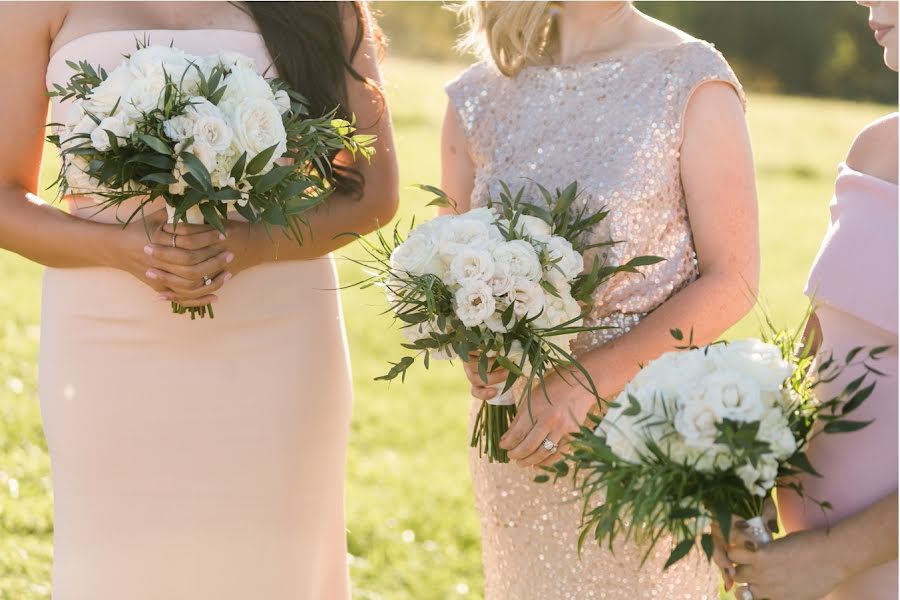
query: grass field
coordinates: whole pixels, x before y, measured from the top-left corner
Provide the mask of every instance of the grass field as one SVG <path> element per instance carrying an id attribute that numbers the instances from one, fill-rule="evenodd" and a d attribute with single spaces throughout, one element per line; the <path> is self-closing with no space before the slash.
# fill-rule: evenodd
<path id="1" fill-rule="evenodd" d="M 427 376 L 417 371 L 405 387 L 372 381 L 384 371 L 385 359 L 398 356 L 397 335 L 387 330 L 381 298 L 373 292 L 345 291 L 344 306 L 352 355 L 356 397 L 348 470 L 347 520 L 354 599 L 429 600 L 482 597 L 478 527 L 466 466 L 466 388 L 455 368 L 439 364 Z M 801 289 L 825 227 L 833 175 L 857 129 L 890 109 L 883 106 L 750 94 L 749 116 L 757 163 L 763 247 L 762 295 L 777 324 L 793 324 L 805 307 Z M 0 251 L 0 600 L 32 600 L 49 597 L 49 566 L 51 557 L 52 509 L 49 463 L 41 430 L 36 385 L 39 324 L 40 268 L 15 256 Z M 411 183 L 438 181 L 438 135 L 445 102 L 441 85 L 459 69 L 451 65 L 394 59 L 384 66 L 397 135 L 403 187 L 401 218 L 429 216 L 421 193 L 408 188 Z M 753 334 L 759 327 L 752 316 L 737 326 L 732 334 Z M 340 270 L 344 283 L 355 281 L 360 273 L 344 262 Z M 45 166 L 46 175 L 56 167 L 51 159 Z"/>

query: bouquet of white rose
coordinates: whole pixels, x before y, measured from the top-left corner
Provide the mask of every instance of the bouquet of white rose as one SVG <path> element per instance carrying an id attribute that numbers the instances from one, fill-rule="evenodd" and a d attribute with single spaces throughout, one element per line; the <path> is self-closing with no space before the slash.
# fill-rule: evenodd
<path id="1" fill-rule="evenodd" d="M 775 487 L 786 486 L 803 495 L 803 486 L 790 476 L 803 472 L 818 476 L 806 454 L 807 443 L 815 432 L 835 433 L 859 430 L 869 423 L 846 419 L 870 395 L 874 387 L 866 378 L 879 372 L 864 362 L 864 373 L 848 385 L 840 397 L 819 403 L 812 392 L 819 381 L 832 380 L 858 357 L 876 359 L 886 348 L 852 351 L 841 366 L 833 359 L 821 361 L 813 374 L 813 357 L 800 348 L 796 334 L 781 330 L 765 342 L 754 339 L 717 343 L 700 349 L 689 344 L 648 363 L 626 387 L 603 418 L 593 417 L 597 428 L 585 427 L 575 435 L 570 456 L 547 469 L 557 477 L 568 475 L 570 460 L 585 500 L 581 544 L 592 533 L 597 542 L 611 545 L 618 536 L 649 541 L 647 555 L 664 533 L 677 541 L 665 567 L 681 559 L 699 543 L 709 559 L 714 548 L 711 534 L 703 531 L 715 521 L 727 540 L 733 513 L 746 520 L 761 542 L 766 542 L 767 530 L 761 519 L 765 502 Z M 825 501 L 813 499 L 824 510 L 831 506 Z M 675 329 L 672 333 L 680 341 L 684 336 Z M 548 474 L 537 479 L 547 482 Z"/>
<path id="2" fill-rule="evenodd" d="M 285 228 L 299 244 L 303 239 L 304 213 L 321 205 L 330 193 L 331 155 L 341 149 L 371 157 L 373 136 L 353 135 L 354 125 L 331 114 L 310 118 L 304 98 L 276 79 L 268 80 L 255 71 L 253 59 L 231 51 L 207 56 L 193 56 L 173 47 L 150 46 L 145 42 L 110 73 L 82 61 L 67 63 L 75 72 L 66 84 L 55 84 L 48 95 L 70 102 L 69 116 L 64 123 L 50 123 L 55 130 L 47 139 L 59 148 L 62 164 L 58 179 L 60 196 L 79 195 L 94 198 L 101 210 L 139 198 L 125 224 L 141 213 L 146 204 L 164 198 L 171 222 L 207 223 L 224 232 L 223 220 L 231 208 L 251 222 L 260 222 Z M 211 315 L 211 307 L 190 309 L 191 315 Z M 187 312 L 173 303 L 174 312 Z"/>
<path id="3" fill-rule="evenodd" d="M 405 242 L 395 228 L 392 242 L 379 234 L 376 243 L 361 238 L 371 259 L 360 261 L 373 275 L 361 285 L 382 284 L 408 342 L 404 347 L 419 352 L 427 369 L 430 359 L 478 356 L 480 373 L 486 381 L 488 369 L 506 368 L 510 374 L 506 382 L 499 385 L 497 396 L 481 406 L 471 440 L 490 461 L 507 462 L 506 451 L 499 447 L 499 439 L 506 432 L 520 402 L 530 398 L 534 382 L 543 380 L 550 369 L 569 374 L 596 395 L 591 377 L 571 354 L 570 343 L 580 332 L 598 329 L 584 326 L 583 317 L 592 306 L 592 294 L 599 285 L 617 273 L 630 272 L 663 259 L 639 256 L 622 265 L 605 265 L 599 257 L 585 270 L 585 251 L 610 242 L 590 245 L 587 234 L 608 214 L 603 210 L 590 214 L 584 205 L 576 210 L 577 182 L 554 194 L 538 185 L 547 208 L 523 201 L 524 188 L 514 195 L 503 182 L 499 201 L 489 200 L 486 206 L 462 214 L 440 216 L 411 230 Z M 406 355 L 382 379 L 402 378 L 416 358 Z M 437 196 L 431 205 L 452 206 L 452 201 L 438 188 L 421 186 Z M 519 378 L 525 381 L 517 401 L 510 390 Z"/>

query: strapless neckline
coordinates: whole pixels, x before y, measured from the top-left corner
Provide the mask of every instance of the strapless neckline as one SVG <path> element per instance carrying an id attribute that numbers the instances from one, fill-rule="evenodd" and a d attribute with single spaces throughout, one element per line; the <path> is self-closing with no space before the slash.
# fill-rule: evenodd
<path id="1" fill-rule="evenodd" d="M 838 177 L 854 176 L 858 176 L 874 183 L 893 188 L 898 188 L 898 183 L 891 182 L 881 178 L 857 170 L 851 167 L 845 162 L 841 162 L 838 167 L 839 173 Z"/>
<path id="2" fill-rule="evenodd" d="M 62 55 L 64 51 L 78 44 L 97 37 L 106 35 L 141 34 L 172 34 L 183 35 L 188 33 L 203 32 L 237 34 L 254 36 L 262 42 L 262 36 L 259 32 L 225 28 L 174 29 L 154 29 L 122 29 L 99 31 L 87 33 L 73 38 L 60 46 L 51 54 L 48 60 L 48 71 L 53 61 Z"/>

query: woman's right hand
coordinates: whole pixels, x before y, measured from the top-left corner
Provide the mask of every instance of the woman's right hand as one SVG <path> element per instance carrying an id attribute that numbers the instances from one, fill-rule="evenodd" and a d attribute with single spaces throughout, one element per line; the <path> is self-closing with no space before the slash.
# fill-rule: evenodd
<path id="1" fill-rule="evenodd" d="M 173 235 L 162 230 L 167 221 L 166 211 L 157 211 L 139 219 L 135 219 L 124 228 L 117 224 L 112 226 L 118 230 L 112 237 L 112 252 L 109 261 L 112 267 L 128 272 L 155 291 L 160 300 L 173 301 L 187 307 L 202 306 L 216 302 L 217 298 L 214 294 L 230 277 L 225 267 L 229 262 L 230 253 L 222 246 L 223 236 L 209 225 L 179 225 L 176 241 L 177 247 L 173 247 Z M 204 276 L 211 278 L 211 283 L 207 286 Z"/>
<path id="2" fill-rule="evenodd" d="M 479 370 L 479 355 L 474 354 L 469 356 L 469 360 L 463 363 L 464 371 L 471 384 L 471 395 L 476 398 L 486 401 L 493 399 L 498 393 L 498 390 L 491 386 L 505 382 L 509 375 L 508 369 L 498 368 L 491 370 L 494 366 L 494 360 L 489 358 L 487 370 L 487 383 L 482 379 Z"/>

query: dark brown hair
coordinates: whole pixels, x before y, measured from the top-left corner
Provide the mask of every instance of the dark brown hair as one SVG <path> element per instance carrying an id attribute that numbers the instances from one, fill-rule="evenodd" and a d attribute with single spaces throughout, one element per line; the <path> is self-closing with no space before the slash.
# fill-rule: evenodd
<path id="1" fill-rule="evenodd" d="M 382 51 L 383 37 L 362 2 L 315 1 L 289 2 L 262 2 L 252 1 L 241 3 L 242 8 L 253 18 L 265 42 L 279 77 L 308 100 L 310 116 L 319 117 L 337 108 L 337 116 L 349 120 L 351 116 L 348 104 L 346 80 L 347 75 L 377 90 L 376 86 L 353 68 L 352 63 L 368 33 Z M 335 163 L 332 155 L 333 172 L 330 178 L 337 189 L 360 197 L 365 183 L 362 174 L 356 169 Z M 344 20 L 351 16 L 355 24 L 353 39 L 345 39 Z M 352 9 L 352 16 L 345 13 Z"/>

